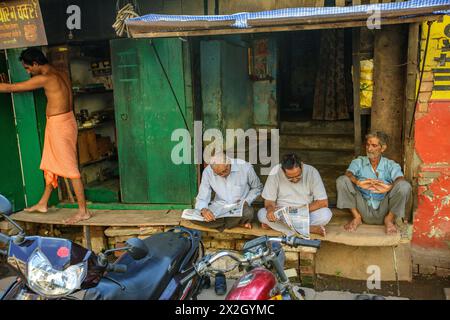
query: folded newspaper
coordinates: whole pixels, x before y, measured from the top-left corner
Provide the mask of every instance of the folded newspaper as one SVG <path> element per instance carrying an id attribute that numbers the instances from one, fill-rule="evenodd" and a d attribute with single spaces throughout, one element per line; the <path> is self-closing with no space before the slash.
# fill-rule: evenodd
<path id="1" fill-rule="evenodd" d="M 306 239 L 310 239 L 310 217 L 308 204 L 303 206 L 295 207 L 283 207 L 275 211 L 274 214 L 278 221 L 286 225 L 295 232 L 301 237 Z"/>
<path id="2" fill-rule="evenodd" d="M 242 213 L 244 201 L 232 204 L 228 204 L 223 201 L 214 201 L 207 207 L 214 215 L 216 219 L 220 218 L 231 217 L 242 217 Z M 185 209 L 182 214 L 182 218 L 187 220 L 206 221 L 201 214 L 200 210 L 194 209 Z"/>

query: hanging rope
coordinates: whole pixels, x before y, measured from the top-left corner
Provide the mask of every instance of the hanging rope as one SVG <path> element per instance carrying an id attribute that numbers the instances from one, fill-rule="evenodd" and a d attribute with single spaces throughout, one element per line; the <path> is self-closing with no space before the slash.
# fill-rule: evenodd
<path id="1" fill-rule="evenodd" d="M 139 17 L 138 11 L 139 12 L 140 11 L 138 6 L 136 2 L 134 0 L 133 3 L 128 3 L 120 9 L 119 10 L 120 4 L 120 0 L 116 1 L 116 6 L 117 14 L 115 22 L 112 26 L 115 30 L 116 34 L 120 37 L 122 37 L 126 31 L 128 37 L 130 36 L 129 33 L 128 29 L 125 22 L 127 19 Z"/>

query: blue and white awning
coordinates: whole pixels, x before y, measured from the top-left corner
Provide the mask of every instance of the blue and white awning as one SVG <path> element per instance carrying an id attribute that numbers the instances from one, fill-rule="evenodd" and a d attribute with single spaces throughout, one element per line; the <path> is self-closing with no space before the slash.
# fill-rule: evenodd
<path id="1" fill-rule="evenodd" d="M 387 20 L 397 18 L 406 18 L 445 14 L 450 12 L 450 0 L 412 0 L 408 1 L 343 7 L 313 7 L 291 8 L 257 12 L 245 12 L 228 15 L 172 15 L 150 14 L 140 17 L 126 20 L 126 24 L 132 34 L 139 33 L 163 32 L 230 28 L 235 29 L 257 28 L 263 26 L 328 23 L 364 20 L 377 12 L 382 19 Z"/>

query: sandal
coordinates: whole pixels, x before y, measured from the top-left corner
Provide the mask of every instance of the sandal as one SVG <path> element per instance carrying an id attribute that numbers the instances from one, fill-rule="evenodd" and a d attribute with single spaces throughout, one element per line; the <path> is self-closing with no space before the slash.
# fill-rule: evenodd
<path id="1" fill-rule="evenodd" d="M 220 272 L 218 272 L 215 276 L 215 293 L 218 295 L 225 295 L 227 291 L 227 289 L 226 278 L 224 274 Z"/>

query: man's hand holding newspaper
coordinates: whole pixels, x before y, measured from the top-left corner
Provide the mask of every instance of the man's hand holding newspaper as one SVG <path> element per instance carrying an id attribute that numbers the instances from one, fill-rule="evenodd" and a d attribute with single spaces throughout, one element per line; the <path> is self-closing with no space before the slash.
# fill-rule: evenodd
<path id="1" fill-rule="evenodd" d="M 202 213 L 200 210 L 192 209 L 185 209 L 182 214 L 182 219 L 201 221 L 205 221 L 209 222 L 219 218 L 232 217 L 242 217 L 244 202 L 243 200 L 233 204 L 228 204 L 223 201 L 215 201 L 210 204 L 207 209 L 208 212 L 202 215 Z M 214 219 L 211 219 L 209 212 L 212 214 Z M 205 219 L 205 216 L 207 216 L 208 220 Z"/>
<path id="2" fill-rule="evenodd" d="M 279 208 L 275 210 L 274 215 L 279 222 L 284 224 L 299 235 L 300 237 L 308 239 L 310 238 L 310 220 L 309 209 L 308 205 L 297 207 L 285 207 Z"/>

